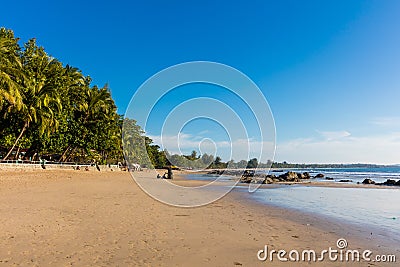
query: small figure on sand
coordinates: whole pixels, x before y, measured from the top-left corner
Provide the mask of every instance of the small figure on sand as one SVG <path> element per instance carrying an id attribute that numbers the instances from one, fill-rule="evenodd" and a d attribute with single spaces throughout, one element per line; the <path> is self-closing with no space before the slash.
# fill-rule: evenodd
<path id="1" fill-rule="evenodd" d="M 45 165 L 46 161 L 44 158 L 43 161 L 40 157 L 39 159 L 42 169 L 46 169 Z"/>
<path id="2" fill-rule="evenodd" d="M 168 170 L 168 179 L 173 179 L 173 174 L 172 169 L 169 165 Z"/>
<path id="3" fill-rule="evenodd" d="M 168 167 L 168 171 L 163 174 L 162 176 L 159 174 L 157 174 L 157 179 L 173 179 L 173 175 L 171 167 Z"/>
<path id="4" fill-rule="evenodd" d="M 167 173 L 164 174 L 164 177 L 166 174 L 166 178 L 164 179 L 173 179 L 173 175 L 171 167 L 169 165 Z"/>
<path id="5" fill-rule="evenodd" d="M 95 162 L 95 166 L 98 171 L 100 171 L 100 168 L 97 162 Z"/>

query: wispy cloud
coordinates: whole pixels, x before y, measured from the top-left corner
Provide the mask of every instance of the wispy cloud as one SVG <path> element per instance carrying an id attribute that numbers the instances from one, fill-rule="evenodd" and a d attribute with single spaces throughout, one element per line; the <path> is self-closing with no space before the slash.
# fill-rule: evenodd
<path id="1" fill-rule="evenodd" d="M 400 163 L 400 132 L 382 135 L 370 136 L 353 136 L 344 133 L 329 135 L 323 140 L 317 138 L 299 139 L 292 140 L 278 144 L 276 158 L 279 162 L 285 160 L 290 162 L 311 163 L 369 163 L 396 164 Z"/>
<path id="2" fill-rule="evenodd" d="M 187 153 L 194 149 L 203 153 L 211 154 L 221 156 L 225 160 L 235 159 L 236 160 L 247 159 L 255 157 L 264 162 L 269 159 L 272 159 L 275 146 L 273 142 L 256 140 L 251 138 L 249 139 L 238 139 L 230 141 L 217 141 L 206 138 L 199 138 L 193 135 L 180 132 L 179 137 L 174 135 L 153 136 L 149 136 L 153 141 L 155 143 L 168 150 L 170 153 L 175 154 Z"/>
<path id="3" fill-rule="evenodd" d="M 293 139 L 277 144 L 275 160 L 302 163 L 369 163 L 396 164 L 400 163 L 400 132 L 396 132 L 389 134 L 370 136 L 355 136 L 344 130 L 342 131 L 318 131 L 321 137 Z M 263 162 L 272 158 L 272 152 L 274 149 L 274 144 L 270 142 L 251 139 L 238 139 L 231 142 L 227 141 L 213 141 L 210 139 L 198 139 L 194 136 L 186 133 L 181 133 L 179 137 L 179 143 L 177 136 L 164 135 L 161 142 L 161 136 L 150 136 L 156 144 L 163 145 L 163 148 L 167 148 L 171 153 L 189 153 L 193 149 L 206 153 L 220 156 L 225 160 L 233 159 L 238 160 L 256 157 Z"/>
<path id="4" fill-rule="evenodd" d="M 372 118 L 370 122 L 375 125 L 385 127 L 400 127 L 400 117 L 374 117 L 376 118 Z"/>
<path id="5" fill-rule="evenodd" d="M 318 131 L 317 129 L 317 131 L 321 136 L 327 140 L 334 140 L 343 138 L 347 137 L 351 135 L 348 131 Z"/>

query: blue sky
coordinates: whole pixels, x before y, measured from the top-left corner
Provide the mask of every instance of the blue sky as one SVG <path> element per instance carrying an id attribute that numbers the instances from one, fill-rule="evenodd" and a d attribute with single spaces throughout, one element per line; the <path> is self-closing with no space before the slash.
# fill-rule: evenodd
<path id="1" fill-rule="evenodd" d="M 109 84 L 120 113 L 124 113 L 135 90 L 151 76 L 167 67 L 184 62 L 200 60 L 218 62 L 229 65 L 243 72 L 257 84 L 267 99 L 275 119 L 277 147 L 275 160 L 294 162 L 351 162 L 400 163 L 400 49 L 400 1 L 244 1 L 100 1 L 23 1 L 2 3 L 0 25 L 13 29 L 16 35 L 25 41 L 34 36 L 48 53 L 66 63 L 78 67 L 98 85 Z M 205 122 L 187 126 L 183 131 L 184 137 L 182 142 L 189 144 L 184 149 L 191 150 L 192 141 L 201 137 L 215 139 L 216 143 L 225 141 L 221 129 Z M 192 93 L 183 94 L 183 98 L 202 94 L 203 86 L 186 90 Z M 210 91 L 210 95 L 224 100 L 224 94 Z M 245 120 L 252 121 L 246 111 L 238 111 Z M 156 139 L 159 133 L 156 129 L 147 132 Z M 178 99 L 167 95 L 166 103 L 172 103 Z M 228 159 L 227 151 L 220 151 L 224 159 Z M 210 131 L 206 136 L 198 135 L 206 130 Z M 264 140 L 253 140 L 255 145 Z"/>

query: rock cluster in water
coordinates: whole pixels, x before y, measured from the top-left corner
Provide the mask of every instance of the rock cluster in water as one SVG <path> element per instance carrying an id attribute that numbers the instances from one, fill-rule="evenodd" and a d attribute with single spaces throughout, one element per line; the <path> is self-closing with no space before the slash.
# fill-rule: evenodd
<path id="1" fill-rule="evenodd" d="M 364 184 L 370 184 L 381 185 L 396 186 L 400 186 L 400 181 L 399 179 L 396 183 L 396 181 L 392 179 L 387 179 L 385 182 L 381 183 L 377 183 L 371 179 L 367 178 L 361 183 Z"/>
<path id="2" fill-rule="evenodd" d="M 257 173 L 253 170 L 215 170 L 208 172 L 208 174 L 215 175 L 221 175 L 240 176 L 240 182 L 243 183 L 271 184 L 281 182 L 300 182 L 307 179 L 319 177 L 323 177 L 323 174 L 319 174 L 315 177 L 311 177 L 309 173 L 307 172 L 300 173 L 291 171 L 285 173 L 278 176 L 273 174 Z"/>
<path id="3" fill-rule="evenodd" d="M 255 170 L 212 170 L 206 174 L 215 175 L 240 176 L 240 183 L 246 183 L 269 184 L 282 182 L 287 183 L 301 182 L 308 179 L 315 178 L 325 178 L 324 174 L 320 173 L 312 177 L 308 172 L 301 173 L 297 172 L 289 171 L 283 174 L 279 175 L 260 173 L 255 172 Z M 371 179 L 367 178 L 361 183 L 364 184 L 379 185 L 396 186 L 400 186 L 400 180 L 397 181 L 392 179 L 388 179 L 382 183 L 377 183 Z M 346 179 L 343 179 L 338 182 L 352 182 L 352 180 Z M 335 179 L 326 176 L 325 180 L 333 180 Z"/>

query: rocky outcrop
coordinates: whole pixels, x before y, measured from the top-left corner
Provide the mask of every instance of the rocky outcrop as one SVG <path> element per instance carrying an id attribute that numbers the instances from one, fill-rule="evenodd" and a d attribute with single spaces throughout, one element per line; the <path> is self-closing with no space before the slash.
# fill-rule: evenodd
<path id="1" fill-rule="evenodd" d="M 375 184 L 375 181 L 372 180 L 368 178 L 367 178 L 363 180 L 362 184 Z"/>
<path id="2" fill-rule="evenodd" d="M 309 173 L 308 172 L 305 172 L 301 173 L 297 173 L 298 178 L 301 179 L 310 179 L 311 177 Z"/>
<path id="3" fill-rule="evenodd" d="M 298 174 L 298 173 L 290 171 L 289 171 L 284 174 L 280 175 L 279 178 L 283 179 L 285 181 L 293 182 L 297 182 L 299 181 Z"/>
<path id="4" fill-rule="evenodd" d="M 368 178 L 367 178 L 361 183 L 364 184 L 373 184 L 378 185 L 395 186 L 400 186 L 400 180 L 397 181 L 392 179 L 387 179 L 385 182 L 381 183 L 377 183 L 374 181 Z"/>
<path id="5" fill-rule="evenodd" d="M 300 173 L 289 171 L 285 173 L 278 176 L 274 175 L 275 174 L 255 173 L 256 172 L 250 170 L 246 170 L 242 175 L 240 179 L 241 184 L 242 183 L 254 183 L 261 184 L 259 183 L 268 184 L 283 182 L 300 182 L 303 180 L 312 178 L 308 172 Z"/>
<path id="6" fill-rule="evenodd" d="M 396 185 L 396 181 L 392 179 L 388 179 L 384 182 L 377 185 L 387 185 L 392 186 Z"/>
<path id="7" fill-rule="evenodd" d="M 308 172 L 299 172 L 289 171 L 278 176 L 275 174 L 267 174 L 263 172 L 257 172 L 254 170 L 214 170 L 208 173 L 211 174 L 221 174 L 235 176 L 239 176 L 241 184 L 242 183 L 271 184 L 278 183 L 292 183 L 301 182 L 308 179 L 315 178 L 324 178 L 327 180 L 335 180 L 334 178 L 328 177 L 321 173 L 319 173 L 312 177 Z M 362 184 L 371 185 L 400 186 L 400 180 L 389 179 L 382 183 L 377 183 L 371 179 L 367 178 L 362 181 Z M 349 179 L 343 179 L 337 181 L 344 183 L 353 181 Z M 358 181 L 357 184 L 361 184 Z"/>

